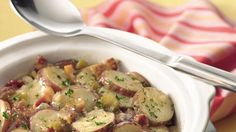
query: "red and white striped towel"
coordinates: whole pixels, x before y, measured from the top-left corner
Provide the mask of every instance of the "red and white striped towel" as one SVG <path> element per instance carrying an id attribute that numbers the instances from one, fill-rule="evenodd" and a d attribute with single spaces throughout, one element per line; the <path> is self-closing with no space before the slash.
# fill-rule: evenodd
<path id="1" fill-rule="evenodd" d="M 138 34 L 154 40 L 158 42 L 162 45 L 176 52 L 192 56 L 199 61 L 225 70 L 236 72 L 236 30 L 229 24 L 209 1 L 203 0 L 195 0 L 179 7 L 173 8 L 165 8 L 145 0 L 108 0 L 99 6 L 91 9 L 82 11 L 84 19 L 88 25 L 96 26 L 100 26 L 119 29 Z M 216 94 L 212 102 L 211 111 L 211 117 L 212 121 L 218 120 L 232 113 L 236 112 L 236 94 L 218 88 Z"/>

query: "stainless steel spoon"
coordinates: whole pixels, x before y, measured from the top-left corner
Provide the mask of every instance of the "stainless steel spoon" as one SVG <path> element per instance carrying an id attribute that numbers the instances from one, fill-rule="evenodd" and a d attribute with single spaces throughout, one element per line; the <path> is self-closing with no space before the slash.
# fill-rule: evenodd
<path id="1" fill-rule="evenodd" d="M 158 45 L 153 41 L 137 36 L 137 39 L 148 41 L 151 46 L 146 46 L 146 47 L 142 44 L 138 45 L 124 37 L 122 37 L 122 31 L 120 36 L 109 35 L 109 31 L 105 29 L 85 26 L 84 22 L 83 22 L 79 12 L 68 0 L 11 0 L 12 5 L 19 14 L 22 17 L 31 24 L 37 28 L 47 33 L 59 36 L 67 37 L 72 36 L 83 35 L 87 35 L 101 39 L 110 42 L 110 43 L 136 53 L 150 59 L 164 64 L 175 69 L 186 73 L 213 85 L 215 86 L 219 86 L 227 90 L 236 91 L 236 76 L 228 72 L 206 65 L 198 62 L 185 56 L 180 55 L 170 52 L 160 53 L 154 45 Z"/>

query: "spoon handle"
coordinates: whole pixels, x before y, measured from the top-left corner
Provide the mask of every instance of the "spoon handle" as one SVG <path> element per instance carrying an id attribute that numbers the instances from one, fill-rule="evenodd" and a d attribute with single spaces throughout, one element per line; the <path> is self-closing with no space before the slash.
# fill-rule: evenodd
<path id="1" fill-rule="evenodd" d="M 175 69 L 186 73 L 196 78 L 208 83 L 212 84 L 212 85 L 221 87 L 228 90 L 236 92 L 236 76 L 231 73 L 225 71 L 208 65 L 198 62 L 192 59 L 190 59 L 186 57 L 180 57 L 179 59 L 174 62 L 168 65 Z"/>
<path id="2" fill-rule="evenodd" d="M 126 36 L 122 35 L 122 31 L 120 36 L 116 36 L 109 34 L 109 31 L 104 30 L 105 28 L 86 27 L 78 34 L 84 34 L 99 38 L 103 40 L 108 41 L 112 44 L 130 51 L 145 57 L 152 60 L 156 62 L 159 62 L 179 71 L 183 72 L 196 78 L 197 79 L 205 82 L 215 86 L 219 86 L 225 89 L 236 92 L 236 76 L 231 73 L 222 70 L 196 61 L 193 59 L 189 57 L 176 54 L 165 49 L 165 52 L 161 52 L 160 48 L 163 48 L 155 42 L 150 40 L 149 39 L 148 43 L 142 44 L 137 44 L 144 42 L 142 41 L 144 38 L 146 43 L 148 39 L 141 37 L 137 37 L 136 35 L 137 40 L 131 40 L 126 38 Z M 106 30 L 110 30 L 112 29 L 108 29 Z"/>

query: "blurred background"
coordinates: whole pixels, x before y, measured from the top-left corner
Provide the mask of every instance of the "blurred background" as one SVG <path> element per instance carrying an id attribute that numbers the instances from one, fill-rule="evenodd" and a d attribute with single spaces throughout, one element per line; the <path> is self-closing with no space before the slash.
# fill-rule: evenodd
<path id="1" fill-rule="evenodd" d="M 16 15 L 14 13 L 11 9 L 8 0 L 0 0 L 0 41 L 2 41 L 21 34 L 32 31 L 33 27 L 26 23 L 22 20 Z M 214 5 L 229 19 L 233 22 L 236 22 L 236 0 L 211 0 Z M 236 132 L 236 124 L 235 126 L 236 120 L 236 113 L 235 115 L 231 115 L 231 116 L 217 122 L 215 124 L 217 131 L 222 132 Z M 73 3 L 79 8 L 83 9 L 95 7 L 105 1 L 106 0 L 72 0 Z M 187 2 L 189 2 L 189 0 L 149 0 L 152 2 L 157 3 L 160 5 L 168 7 L 173 7 L 185 4 Z"/>
<path id="2" fill-rule="evenodd" d="M 1 33 L 0 34 L 0 41 L 2 41 L 8 38 L 24 33 L 31 31 L 32 31 L 32 27 L 23 21 L 18 17 L 14 14 L 14 12 L 10 9 L 9 2 L 8 0 L 1 0 L 0 3 L 0 25 L 1 23 L 0 29 Z M 224 14 L 231 19 L 231 20 L 236 21 L 236 14 L 235 16 L 236 8 L 236 1 L 234 0 L 211 0 L 221 11 Z M 77 5 L 77 7 L 82 8 L 90 8 L 98 5 L 105 1 L 106 0 L 72 0 L 73 3 Z M 171 7 L 172 7 L 184 4 L 187 2 L 191 1 L 189 0 L 148 0 L 156 3 L 157 3 L 164 6 Z"/>

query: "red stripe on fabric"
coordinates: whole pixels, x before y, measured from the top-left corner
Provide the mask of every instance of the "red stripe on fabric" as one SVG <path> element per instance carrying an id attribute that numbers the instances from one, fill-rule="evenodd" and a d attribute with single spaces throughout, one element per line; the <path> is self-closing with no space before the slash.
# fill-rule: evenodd
<path id="1" fill-rule="evenodd" d="M 169 13 L 163 12 L 159 10 L 151 8 L 149 8 L 151 11 L 157 15 L 164 17 L 175 17 L 182 14 L 185 10 L 190 10 L 205 11 L 213 11 L 209 9 L 204 7 L 192 7 L 190 8 L 186 8 L 180 11 L 176 12 Z M 110 17 L 115 11 L 119 5 L 127 1 L 130 1 L 128 0 L 117 0 L 119 1 L 115 1 L 111 6 L 110 4 L 110 9 L 109 7 L 106 11 L 105 10 L 103 14 L 107 17 Z M 136 2 L 142 5 L 143 5 L 143 3 L 139 1 L 134 1 L 132 2 Z"/>
<path id="2" fill-rule="evenodd" d="M 227 71 L 233 71 L 231 70 L 235 69 L 236 65 L 236 48 L 235 48 L 230 55 L 225 57 L 211 65 L 213 66 Z"/>
<path id="3" fill-rule="evenodd" d="M 202 56 L 192 56 L 193 58 L 202 63 L 210 65 L 212 64 L 212 62 L 209 58 Z"/>
<path id="4" fill-rule="evenodd" d="M 132 32 L 131 29 L 134 29 L 133 24 L 136 19 L 140 19 L 144 20 L 153 32 L 157 35 L 161 37 L 169 37 L 177 41 L 178 41 L 183 44 L 202 44 L 217 43 L 236 43 L 236 40 L 235 42 L 233 41 L 212 41 L 214 40 L 210 41 L 201 41 L 203 42 L 199 41 L 200 42 L 195 41 L 191 41 L 183 39 L 179 37 L 174 34 L 167 34 L 153 27 L 152 26 L 148 21 L 149 20 L 144 19 L 146 18 L 144 17 L 143 16 L 138 14 L 139 15 L 135 15 L 130 18 L 130 20 L 129 24 L 130 24 L 127 29 L 127 31 Z"/>
<path id="5" fill-rule="evenodd" d="M 149 22 L 144 19 L 143 16 L 138 15 L 134 15 L 131 19 L 130 24 L 126 30 L 126 31 L 135 33 L 135 27 L 134 29 L 133 24 L 135 20 L 140 18 L 144 20 L 145 20 L 145 23 L 146 21 L 148 26 L 149 24 L 150 29 L 157 35 L 161 37 L 170 37 L 170 38 L 175 40 L 182 44 L 205 44 L 220 43 L 229 43 L 236 44 L 236 41 L 213 41 L 215 40 L 209 41 L 198 41 L 200 42 L 195 41 L 191 41 L 183 39 L 173 34 L 166 34 L 163 32 L 159 31 L 151 26 Z M 96 25 L 106 25 L 105 27 L 115 28 L 115 27 L 107 23 L 103 22 L 100 23 Z"/>
<path id="6" fill-rule="evenodd" d="M 185 26 L 190 28 L 199 30 L 203 31 L 214 32 L 221 32 L 232 33 L 236 33 L 236 30 L 232 29 L 234 28 L 222 27 L 206 27 L 194 25 L 184 21 L 179 21 L 178 23 Z"/>
<path id="7" fill-rule="evenodd" d="M 224 101 L 224 97 L 222 96 L 215 96 L 213 100 L 212 106 L 211 107 L 210 116 L 212 117 L 214 114 Z"/>

